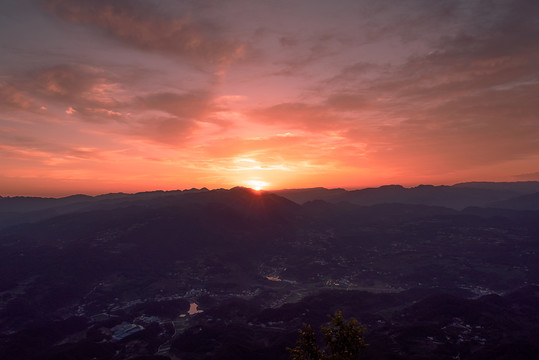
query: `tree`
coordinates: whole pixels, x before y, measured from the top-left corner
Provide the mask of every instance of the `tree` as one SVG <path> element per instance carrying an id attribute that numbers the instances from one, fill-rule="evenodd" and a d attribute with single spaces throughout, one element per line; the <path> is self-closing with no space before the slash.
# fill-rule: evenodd
<path id="1" fill-rule="evenodd" d="M 304 324 L 303 329 L 298 330 L 299 337 L 294 348 L 286 348 L 290 353 L 290 360 L 350 360 L 357 359 L 361 350 L 367 346 L 364 340 L 364 327 L 360 325 L 355 318 L 345 321 L 341 311 L 337 311 L 333 316 L 329 315 L 330 321 L 321 327 L 322 338 L 324 345 L 322 348 L 318 345 L 316 334 L 310 325 Z"/>
<path id="2" fill-rule="evenodd" d="M 315 333 L 311 326 L 307 324 L 303 324 L 303 329 L 298 329 L 299 337 L 296 343 L 296 348 L 286 348 L 290 353 L 290 360 L 320 360 L 324 359 L 325 352 L 318 346 Z"/>

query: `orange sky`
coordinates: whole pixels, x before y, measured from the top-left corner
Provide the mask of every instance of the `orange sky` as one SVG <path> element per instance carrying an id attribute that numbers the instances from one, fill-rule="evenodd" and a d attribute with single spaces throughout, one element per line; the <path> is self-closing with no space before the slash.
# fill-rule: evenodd
<path id="1" fill-rule="evenodd" d="M 288 0 L 254 1 L 250 0 L 194 1 L 9 0 L 0 2 L 0 196 L 24 195 L 60 196 L 78 193 L 92 194 L 209 187 L 260 186 L 268 189 L 318 186 L 357 188 L 387 184 L 447 184 L 475 180 L 506 181 L 539 180 L 539 2 L 535 1 L 434 1 Z"/>

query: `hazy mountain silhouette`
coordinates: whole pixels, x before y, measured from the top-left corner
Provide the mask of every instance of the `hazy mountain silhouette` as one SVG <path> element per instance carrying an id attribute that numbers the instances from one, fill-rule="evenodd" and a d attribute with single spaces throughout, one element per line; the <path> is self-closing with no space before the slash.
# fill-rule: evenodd
<path id="1" fill-rule="evenodd" d="M 340 188 L 329 189 L 321 187 L 314 188 L 294 189 L 287 189 L 272 191 L 274 193 L 289 199 L 300 204 L 310 201 L 317 200 L 321 200 L 332 201 L 340 196 L 342 196 L 348 192 L 344 189 Z"/>
<path id="2" fill-rule="evenodd" d="M 467 188 L 485 189 L 492 190 L 509 191 L 513 192 L 517 194 L 529 194 L 539 192 L 539 181 L 519 181 L 517 182 L 471 182 L 457 183 L 452 187 Z"/>
<path id="3" fill-rule="evenodd" d="M 259 193 L 264 194 L 272 193 L 300 204 L 316 200 L 321 200 L 332 203 L 346 202 L 364 206 L 393 203 L 426 205 L 460 209 L 468 207 L 492 207 L 523 210 L 538 210 L 537 201 L 532 195 L 539 187 L 539 182 L 492 183 L 484 182 L 474 182 L 445 186 L 421 185 L 410 189 L 399 185 L 392 185 L 349 191 L 342 189 L 310 188 L 306 189 L 290 189 Z M 140 204 L 150 206 L 175 205 L 178 201 L 197 202 L 215 202 L 226 203 L 230 200 L 225 189 L 211 191 L 204 188 L 198 189 L 167 191 L 154 191 L 131 194 L 121 193 L 106 194 L 97 196 L 77 195 L 60 198 L 18 197 L 0 197 L 0 229 L 14 224 L 38 221 L 64 214 L 75 212 L 108 209 Z M 238 203 L 237 209 L 244 209 L 243 204 Z M 248 206 L 257 206 L 255 201 Z M 230 203 L 238 202 L 239 198 Z"/>
<path id="4" fill-rule="evenodd" d="M 327 189 L 321 188 L 286 190 L 282 190 L 275 193 L 301 203 L 314 200 L 324 200 L 330 202 L 349 202 L 365 206 L 386 203 L 396 203 L 417 204 L 447 207 L 457 209 L 473 206 L 487 207 L 493 203 L 509 199 L 519 195 L 535 193 L 539 190 L 539 182 L 491 183 L 483 182 L 465 183 L 448 186 L 421 185 L 413 188 L 406 188 L 400 185 L 387 185 L 376 188 L 370 188 L 348 191 L 341 189 Z"/>
<path id="5" fill-rule="evenodd" d="M 511 209 L 520 210 L 539 210 L 539 192 L 535 192 L 537 193 L 523 195 L 516 197 L 504 200 L 491 203 L 490 204 L 491 207 Z"/>

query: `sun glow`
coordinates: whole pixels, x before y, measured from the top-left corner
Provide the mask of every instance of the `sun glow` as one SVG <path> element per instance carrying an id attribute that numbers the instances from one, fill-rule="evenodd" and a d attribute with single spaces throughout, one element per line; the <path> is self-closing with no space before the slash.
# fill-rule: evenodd
<path id="1" fill-rule="evenodd" d="M 253 189 L 257 191 L 259 191 L 268 186 L 269 185 L 267 182 L 259 180 L 248 180 L 250 181 L 246 181 L 246 184 Z"/>

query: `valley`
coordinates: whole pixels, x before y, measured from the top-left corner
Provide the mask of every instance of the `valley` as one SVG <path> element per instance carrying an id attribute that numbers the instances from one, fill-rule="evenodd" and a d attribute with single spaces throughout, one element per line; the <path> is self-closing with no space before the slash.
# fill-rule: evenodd
<path id="1" fill-rule="evenodd" d="M 297 330 L 305 322 L 317 327 L 327 321 L 327 315 L 340 309 L 346 317 L 354 317 L 366 326 L 366 359 L 488 358 L 495 352 L 508 359 L 524 358 L 538 351 L 539 320 L 534 310 L 539 303 L 539 211 L 475 207 L 460 209 L 420 204 L 384 203 L 365 206 L 347 202 L 307 201 L 301 205 L 274 194 L 237 188 L 229 190 L 209 190 L 122 196 L 100 202 L 91 197 L 84 202 L 48 209 L 56 214 L 43 218 L 42 210 L 20 211 L 0 231 L 0 269 L 3 274 L 0 285 L 0 356 L 4 359 L 288 359 L 286 347 L 294 345 Z"/>

